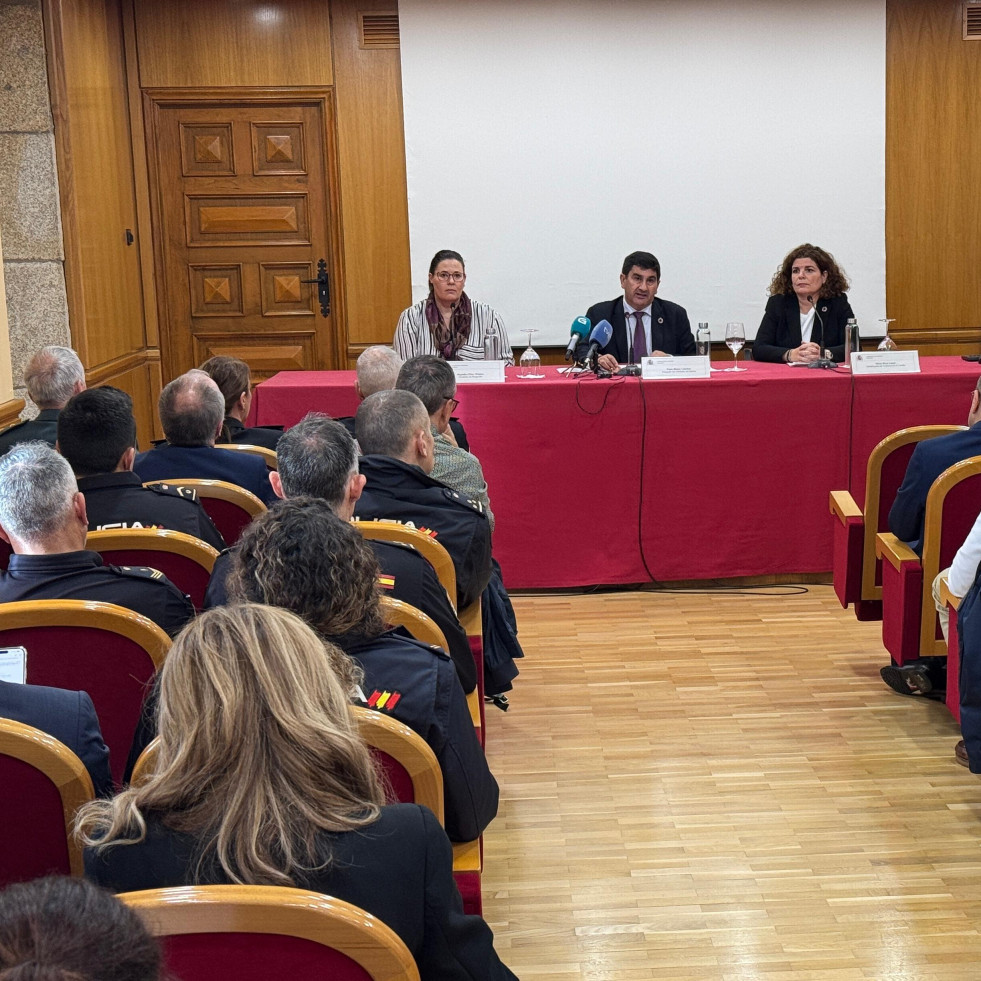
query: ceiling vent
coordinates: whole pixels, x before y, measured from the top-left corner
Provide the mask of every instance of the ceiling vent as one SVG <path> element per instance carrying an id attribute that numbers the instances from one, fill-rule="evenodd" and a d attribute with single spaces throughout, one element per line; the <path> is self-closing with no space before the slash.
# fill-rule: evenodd
<path id="1" fill-rule="evenodd" d="M 981 2 L 968 2 L 964 3 L 963 20 L 963 37 L 965 40 L 972 39 L 981 39 Z"/>
<path id="2" fill-rule="evenodd" d="M 380 11 L 359 13 L 360 31 L 361 36 L 360 45 L 362 49 L 397 49 L 399 45 L 399 23 L 397 11 Z"/>

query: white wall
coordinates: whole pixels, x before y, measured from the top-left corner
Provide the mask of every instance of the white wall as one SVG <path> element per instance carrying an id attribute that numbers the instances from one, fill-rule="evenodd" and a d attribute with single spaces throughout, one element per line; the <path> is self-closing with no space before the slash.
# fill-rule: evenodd
<path id="1" fill-rule="evenodd" d="M 399 0 L 413 296 L 424 296 L 429 259 L 438 248 L 458 249 L 467 261 L 468 293 L 500 310 L 515 344 L 524 343 L 520 328 L 538 327 L 537 343 L 564 343 L 572 320 L 594 302 L 618 295 L 621 259 L 636 248 L 655 252 L 662 265 L 661 296 L 685 305 L 692 321 L 708 320 L 719 339 L 728 320 L 743 320 L 751 337 L 760 319 L 770 278 L 788 249 L 807 240 L 834 252 L 854 284 L 849 293 L 864 334 L 875 333 L 885 312 L 884 184 L 885 0 L 748 0 L 520 0 Z"/>

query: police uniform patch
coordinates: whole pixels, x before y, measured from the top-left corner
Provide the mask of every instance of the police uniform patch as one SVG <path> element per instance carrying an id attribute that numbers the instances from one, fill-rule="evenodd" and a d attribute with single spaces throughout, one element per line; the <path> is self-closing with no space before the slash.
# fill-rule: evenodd
<path id="1" fill-rule="evenodd" d="M 390 575 L 380 574 L 377 578 L 378 585 L 382 588 L 390 590 L 394 590 L 395 586 L 395 577 Z"/>
<path id="2" fill-rule="evenodd" d="M 366 701 L 367 707 L 381 711 L 389 711 L 393 710 L 402 697 L 401 693 L 397 691 L 381 691 L 374 689 Z"/>

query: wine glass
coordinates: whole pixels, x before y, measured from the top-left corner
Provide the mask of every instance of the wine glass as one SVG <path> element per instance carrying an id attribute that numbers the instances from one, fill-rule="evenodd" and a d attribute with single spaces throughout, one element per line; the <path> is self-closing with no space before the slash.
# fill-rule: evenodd
<path id="1" fill-rule="evenodd" d="M 889 336 L 889 326 L 896 318 L 880 318 L 879 322 L 884 324 L 884 335 L 877 347 L 877 351 L 894 351 L 898 350 L 898 346 L 894 340 Z"/>
<path id="2" fill-rule="evenodd" d="M 528 346 L 522 354 L 519 361 L 519 365 L 518 378 L 531 379 L 544 378 L 545 375 L 541 367 L 541 361 L 539 356 L 532 346 L 532 335 L 538 331 L 535 329 L 526 329 L 525 331 L 528 335 Z"/>
<path id="3" fill-rule="evenodd" d="M 728 322 L 726 326 L 725 343 L 733 353 L 734 357 L 734 362 L 738 362 L 738 354 L 745 343 L 745 330 L 743 322 Z M 743 371 L 747 369 L 741 368 L 736 363 L 724 371 Z"/>

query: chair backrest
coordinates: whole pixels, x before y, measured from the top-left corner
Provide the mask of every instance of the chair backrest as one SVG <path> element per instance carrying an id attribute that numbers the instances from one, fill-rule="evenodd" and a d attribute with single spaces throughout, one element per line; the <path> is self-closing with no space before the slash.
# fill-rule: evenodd
<path id="1" fill-rule="evenodd" d="M 271 977 L 298 981 L 329 978 L 333 981 L 420 981 L 414 959 L 402 940 L 377 918 L 346 902 L 305 890 L 274 886 L 215 885 L 149 890 L 119 894 L 119 898 L 139 914 L 152 934 L 161 939 L 167 972 L 186 981 L 268 981 Z"/>
<path id="2" fill-rule="evenodd" d="M 73 820 L 79 807 L 94 797 L 92 781 L 82 761 L 62 743 L 40 730 L 13 720 L 0 718 L 0 785 L 4 788 L 0 810 L 3 833 L 0 837 L 0 886 L 25 881 L 48 874 L 81 876 L 83 872 L 82 849 L 73 836 Z"/>
<path id="3" fill-rule="evenodd" d="M 912 426 L 885 437 L 873 450 L 867 464 L 864 534 L 861 599 L 868 601 L 881 601 L 881 564 L 875 553 L 875 538 L 879 531 L 888 531 L 888 516 L 906 472 L 908 464 L 917 443 L 923 440 L 965 429 L 965 426 L 947 425 Z"/>
<path id="4" fill-rule="evenodd" d="M 382 616 L 388 625 L 404 627 L 416 640 L 439 647 L 448 653 L 448 645 L 444 634 L 435 622 L 426 614 L 410 604 L 388 596 L 381 596 L 380 600 Z"/>
<path id="5" fill-rule="evenodd" d="M 137 786 L 142 785 L 156 769 L 159 746 L 159 736 L 155 736 L 144 748 L 134 764 L 130 777 L 130 786 Z"/>
<path id="6" fill-rule="evenodd" d="M 228 545 L 234 544 L 254 517 L 266 510 L 265 504 L 251 492 L 237 485 L 225 481 L 206 479 L 179 478 L 146 482 L 144 486 L 159 483 L 191 488 L 195 490 L 202 505 Z"/>
<path id="7" fill-rule="evenodd" d="M 115 782 L 121 783 L 133 739 L 140 717 L 145 694 L 172 641 L 154 622 L 130 610 L 113 604 L 78 600 L 34 600 L 0 604 L 0 646 L 23 646 L 27 651 L 27 683 L 88 692 L 94 703 L 105 743 L 110 748 L 110 769 Z"/>
<path id="8" fill-rule="evenodd" d="M 216 445 L 216 449 L 220 449 L 241 452 L 261 457 L 265 462 L 269 470 L 277 470 L 278 464 L 276 451 L 267 447 L 252 444 L 240 443 L 221 443 Z"/>
<path id="9" fill-rule="evenodd" d="M 361 736 L 369 746 L 376 761 L 382 768 L 388 780 L 391 802 L 414 803 L 427 806 L 443 824 L 443 778 L 435 754 L 421 736 L 399 721 L 383 713 L 359 706 L 351 706 L 351 711 L 357 722 Z"/>
<path id="10" fill-rule="evenodd" d="M 444 546 L 433 538 L 422 532 L 397 521 L 383 520 L 356 520 L 352 522 L 365 538 L 369 539 L 395 542 L 411 546 L 430 562 L 455 609 L 457 600 L 455 567 L 452 559 Z"/>
<path id="11" fill-rule="evenodd" d="M 193 536 L 173 530 L 150 528 L 135 529 L 115 529 L 89 532 L 86 542 L 86 548 L 99 552 L 107 563 L 119 566 L 146 566 L 159 570 L 190 598 L 196 609 L 200 611 L 203 607 L 204 597 L 218 551 L 212 546 Z"/>
<path id="12" fill-rule="evenodd" d="M 932 485 L 927 497 L 924 524 L 924 536 L 921 560 L 923 575 L 920 633 L 920 656 L 943 655 L 948 652 L 939 629 L 932 592 L 933 581 L 941 570 L 949 567 L 957 551 L 964 542 L 981 510 L 981 455 L 958 462 L 942 473 Z"/>

